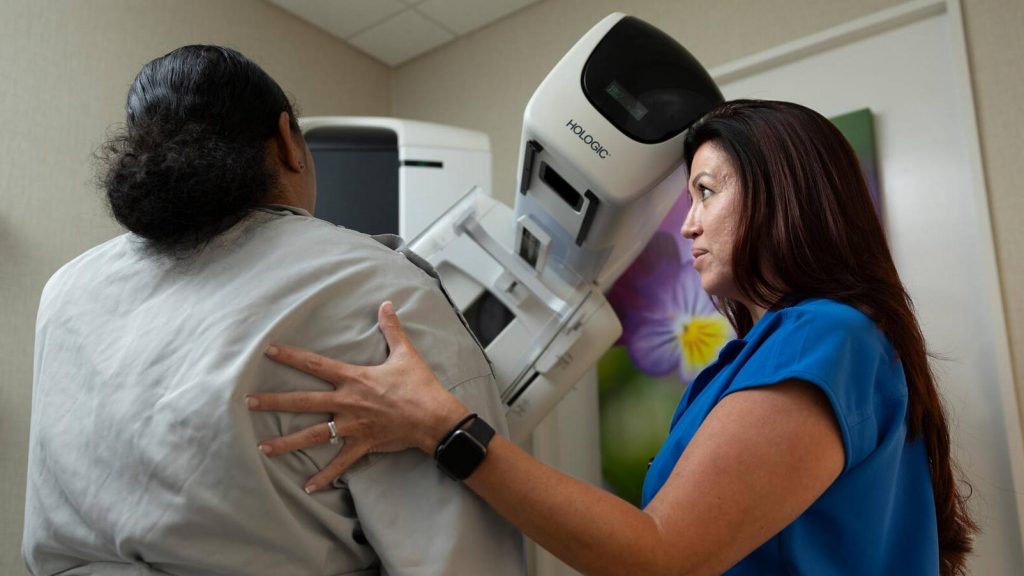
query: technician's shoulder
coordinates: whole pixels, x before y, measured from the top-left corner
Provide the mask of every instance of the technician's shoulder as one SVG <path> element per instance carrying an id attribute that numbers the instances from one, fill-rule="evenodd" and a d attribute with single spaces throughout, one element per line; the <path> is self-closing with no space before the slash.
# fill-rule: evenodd
<path id="1" fill-rule="evenodd" d="M 737 379 L 739 386 L 768 380 L 779 381 L 784 378 L 797 378 L 817 383 L 827 389 L 838 389 L 849 385 L 860 390 L 861 384 L 850 384 L 851 380 L 863 383 L 877 380 L 881 371 L 888 375 L 897 365 L 893 348 L 888 339 L 872 319 L 852 306 L 831 300 L 810 299 L 780 310 L 767 313 L 747 336 L 748 341 L 744 353 L 749 358 Z"/>
<path id="2" fill-rule="evenodd" d="M 884 344 L 887 339 L 873 320 L 855 307 L 831 299 L 808 299 L 778 312 L 778 330 L 786 332 L 802 332 L 813 338 L 819 337 L 830 341 L 840 335 L 845 338 L 862 339 Z"/>

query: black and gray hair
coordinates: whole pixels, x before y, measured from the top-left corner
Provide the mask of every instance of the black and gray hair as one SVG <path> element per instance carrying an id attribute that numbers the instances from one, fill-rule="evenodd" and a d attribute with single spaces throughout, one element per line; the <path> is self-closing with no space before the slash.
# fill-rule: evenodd
<path id="1" fill-rule="evenodd" d="M 127 123 L 98 153 L 101 164 L 99 179 L 114 217 L 130 231 L 147 240 L 159 252 L 178 254 L 194 251 L 241 219 L 277 186 L 276 172 L 266 162 L 266 144 L 276 134 L 280 112 L 288 112 L 294 133 L 299 133 L 293 108 L 280 86 L 261 68 L 238 51 L 218 46 L 189 44 L 143 65 L 130 87 L 126 103 Z"/>

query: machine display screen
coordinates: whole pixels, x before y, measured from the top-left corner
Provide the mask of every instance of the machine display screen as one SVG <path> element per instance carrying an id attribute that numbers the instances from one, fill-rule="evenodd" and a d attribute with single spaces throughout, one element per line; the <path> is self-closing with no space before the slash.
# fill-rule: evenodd
<path id="1" fill-rule="evenodd" d="M 391 129 L 361 126 L 326 126 L 305 131 L 305 137 L 315 161 L 317 186 L 316 217 L 366 234 L 399 234 L 399 190 L 397 134 Z"/>
<path id="2" fill-rule="evenodd" d="M 617 82 L 613 79 L 605 90 L 610 96 L 627 110 L 634 119 L 640 120 L 648 113 L 648 109 L 638 100 Z"/>

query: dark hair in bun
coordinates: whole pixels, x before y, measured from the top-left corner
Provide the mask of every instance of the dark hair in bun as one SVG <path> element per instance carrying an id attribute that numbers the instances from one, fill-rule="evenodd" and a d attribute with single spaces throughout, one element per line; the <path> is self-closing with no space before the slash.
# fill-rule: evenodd
<path id="1" fill-rule="evenodd" d="M 276 173 L 268 167 L 265 155 L 266 143 L 276 133 L 279 113 L 288 111 L 294 131 L 299 132 L 292 106 L 279 85 L 257 65 L 235 50 L 209 45 L 184 46 L 145 64 L 131 84 L 126 103 L 127 125 L 103 147 L 99 155 L 103 165 L 99 177 L 114 217 L 126 228 L 149 241 L 158 251 L 179 254 L 193 251 L 239 221 L 277 185 Z"/>

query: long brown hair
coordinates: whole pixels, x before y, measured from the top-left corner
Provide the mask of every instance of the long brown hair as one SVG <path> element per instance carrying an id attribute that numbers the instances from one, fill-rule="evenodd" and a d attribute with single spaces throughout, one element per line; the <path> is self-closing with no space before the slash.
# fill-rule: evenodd
<path id="1" fill-rule="evenodd" d="M 967 511 L 965 495 L 958 489 L 958 471 L 950 455 L 950 436 L 946 415 L 929 365 L 924 339 L 910 298 L 899 277 L 856 156 L 846 139 L 825 117 L 798 104 L 770 101 L 738 100 L 722 104 L 692 126 L 683 149 L 689 167 L 700 144 L 714 141 L 732 160 L 740 182 L 742 210 L 732 256 L 734 276 L 739 292 L 761 307 L 780 308 L 809 297 L 827 298 L 851 305 L 870 317 L 892 342 L 905 372 L 908 388 L 907 426 L 909 438 L 923 437 L 926 445 L 937 516 L 941 575 L 965 574 L 966 555 L 972 550 L 973 534 L 979 529 Z M 717 303 L 742 338 L 754 324 L 747 307 L 725 298 Z"/>

